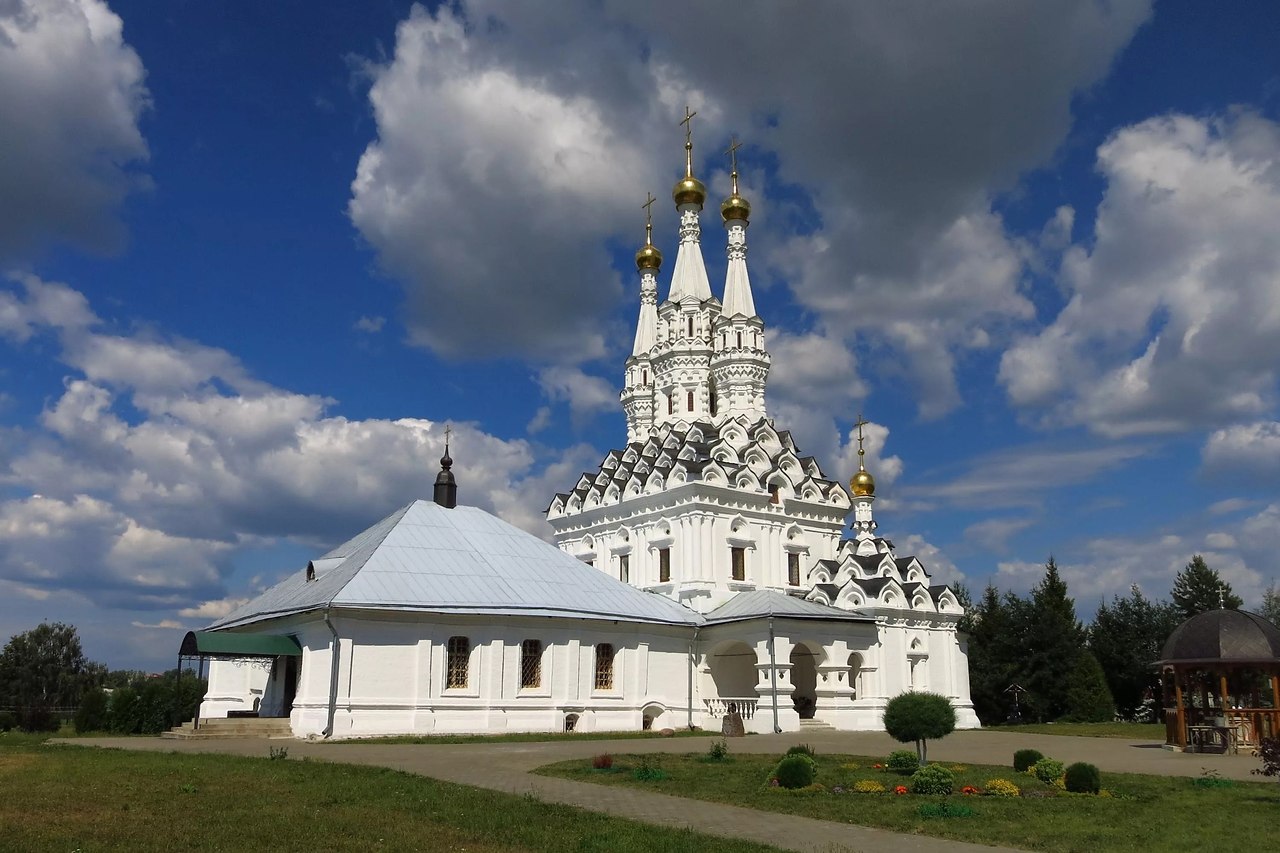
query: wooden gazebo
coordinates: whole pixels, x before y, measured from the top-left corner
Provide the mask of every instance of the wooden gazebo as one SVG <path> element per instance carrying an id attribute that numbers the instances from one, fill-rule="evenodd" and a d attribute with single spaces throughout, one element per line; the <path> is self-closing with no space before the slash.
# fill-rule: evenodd
<path id="1" fill-rule="evenodd" d="M 1166 745 L 1186 751 L 1238 751 L 1241 746 L 1256 746 L 1262 738 L 1280 736 L 1280 628 L 1259 615 L 1244 611 L 1222 609 L 1201 613 L 1185 621 L 1171 634 L 1156 665 L 1160 668 L 1164 693 Z"/>

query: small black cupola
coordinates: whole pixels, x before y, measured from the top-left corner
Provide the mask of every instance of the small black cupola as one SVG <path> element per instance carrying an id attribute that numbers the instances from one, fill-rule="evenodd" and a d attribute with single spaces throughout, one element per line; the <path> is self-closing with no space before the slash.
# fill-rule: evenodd
<path id="1" fill-rule="evenodd" d="M 441 469 L 436 478 L 433 497 L 436 504 L 449 509 L 455 508 L 457 504 L 457 487 L 454 475 L 451 470 L 452 460 L 449 454 L 449 436 L 450 430 L 446 428 L 446 444 L 444 456 L 440 459 Z"/>

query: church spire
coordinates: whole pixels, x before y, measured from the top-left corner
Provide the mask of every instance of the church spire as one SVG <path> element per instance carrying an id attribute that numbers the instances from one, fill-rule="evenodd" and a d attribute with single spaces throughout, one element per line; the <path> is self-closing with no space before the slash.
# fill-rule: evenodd
<path id="1" fill-rule="evenodd" d="M 647 354 L 656 343 L 657 327 L 657 283 L 656 278 L 661 268 L 662 254 L 652 243 L 652 205 L 656 200 L 651 194 L 647 194 L 647 200 L 643 207 L 646 212 L 646 236 L 645 243 L 636 254 L 635 258 L 637 269 L 641 278 L 641 305 L 632 354 L 636 356 Z"/>
<path id="2" fill-rule="evenodd" d="M 457 504 L 457 487 L 455 477 L 451 470 L 452 460 L 449 450 L 449 441 L 452 430 L 450 426 L 446 424 L 445 433 L 445 447 L 444 454 L 440 460 L 441 469 L 436 478 L 433 497 L 435 503 L 447 509 L 455 508 Z"/>
<path id="3" fill-rule="evenodd" d="M 726 153 L 730 156 L 732 165 L 731 178 L 732 183 L 731 194 L 721 205 L 721 212 L 728 235 L 727 252 L 728 262 L 722 316 L 729 318 L 738 315 L 746 318 L 755 317 L 756 313 L 746 263 L 746 229 L 749 223 L 750 203 L 739 194 L 736 152 L 742 144 L 734 139 Z"/>
<path id="4" fill-rule="evenodd" d="M 873 476 L 866 469 L 864 459 L 865 455 L 863 427 L 869 424 L 860 412 L 855 426 L 858 432 L 858 445 L 859 471 L 850 479 L 850 488 L 853 494 L 854 520 L 851 526 L 859 540 L 873 537 L 877 525 L 873 517 L 871 506 L 874 501 L 875 483 Z"/>
<path id="5" fill-rule="evenodd" d="M 700 301 L 710 299 L 712 295 L 700 246 L 700 213 L 706 200 L 706 188 L 692 173 L 692 118 L 697 115 L 686 106 L 686 113 L 680 124 L 685 126 L 686 175 L 673 188 L 672 196 L 680 215 L 679 245 L 668 299 L 676 303 L 690 295 Z"/>

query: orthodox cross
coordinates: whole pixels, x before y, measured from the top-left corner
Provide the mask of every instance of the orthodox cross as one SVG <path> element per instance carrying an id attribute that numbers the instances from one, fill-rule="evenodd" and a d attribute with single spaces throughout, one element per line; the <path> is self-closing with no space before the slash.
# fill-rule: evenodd
<path id="1" fill-rule="evenodd" d="M 686 116 L 678 123 L 685 126 L 686 132 L 686 145 L 687 147 L 691 146 L 691 119 L 698 114 L 696 111 L 690 112 L 689 106 L 686 104 Z"/>
<path id="2" fill-rule="evenodd" d="M 736 164 L 736 152 L 743 144 L 736 140 L 736 137 L 731 137 L 731 142 L 730 147 L 724 152 L 731 157 L 732 171 L 731 169 L 732 188 L 732 192 L 735 196 L 738 191 L 738 183 L 737 185 L 738 174 Z"/>
<path id="3" fill-rule="evenodd" d="M 857 421 L 854 426 L 858 429 L 858 452 L 861 466 L 862 462 L 862 458 L 865 454 L 863 447 L 864 438 L 863 427 L 871 422 L 866 421 L 861 412 L 859 412 Z"/>
<path id="4" fill-rule="evenodd" d="M 652 243 L 651 236 L 652 222 L 651 209 L 656 199 L 650 192 L 646 192 L 647 200 L 642 207 L 646 212 L 646 233 L 647 243 Z"/>
<path id="5" fill-rule="evenodd" d="M 451 425 L 447 422 L 445 429 L 446 446 L 445 450 L 445 454 L 448 455 L 449 450 L 450 438 L 452 432 Z"/>

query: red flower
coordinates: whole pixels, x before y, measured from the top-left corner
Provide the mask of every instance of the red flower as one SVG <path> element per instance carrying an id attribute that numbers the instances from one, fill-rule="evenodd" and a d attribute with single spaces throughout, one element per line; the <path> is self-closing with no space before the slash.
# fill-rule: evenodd
<path id="1" fill-rule="evenodd" d="M 901 785 L 894 787 L 894 793 L 897 795 L 903 795 L 908 793 L 908 787 Z"/>
<path id="2" fill-rule="evenodd" d="M 873 764 L 873 769 L 879 770 L 883 770 L 884 769 L 884 765 L 880 763 L 877 763 Z"/>
<path id="3" fill-rule="evenodd" d="M 962 787 L 961 793 L 967 795 L 977 795 L 982 793 L 980 789 L 976 787 L 967 785 Z"/>

